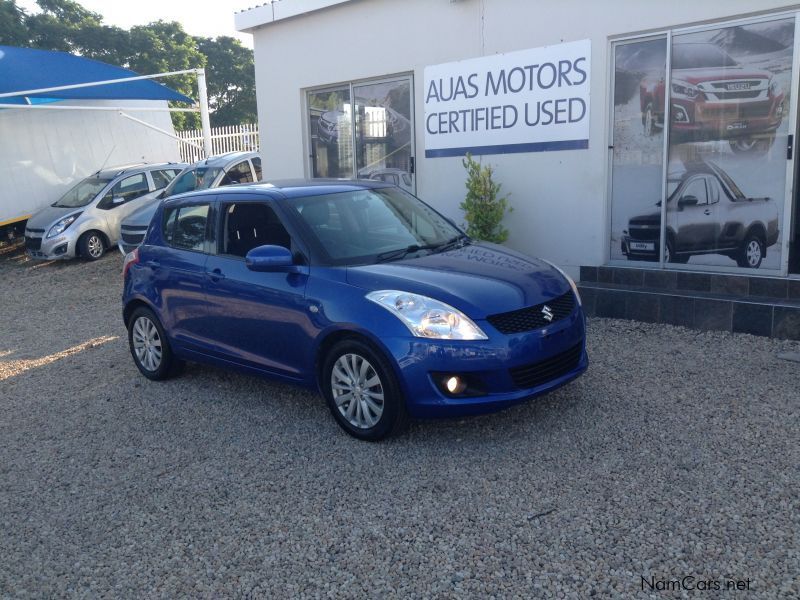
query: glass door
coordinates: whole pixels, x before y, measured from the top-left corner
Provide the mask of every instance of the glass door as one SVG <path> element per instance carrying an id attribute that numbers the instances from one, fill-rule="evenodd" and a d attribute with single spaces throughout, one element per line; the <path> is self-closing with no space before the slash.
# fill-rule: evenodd
<path id="1" fill-rule="evenodd" d="M 785 272 L 786 257 L 784 249 L 790 223 L 790 189 L 792 158 L 787 152 L 794 121 L 790 116 L 790 103 L 795 84 L 793 80 L 795 36 L 795 16 L 717 27 L 707 27 L 674 34 L 671 41 L 670 81 L 670 119 L 666 205 L 664 209 L 663 260 L 671 266 L 710 267 L 726 270 L 755 269 L 766 274 Z"/>
<path id="2" fill-rule="evenodd" d="M 613 44 L 613 105 L 611 151 L 611 221 L 610 260 L 647 261 L 659 261 L 659 240 L 661 225 L 660 199 L 663 195 L 663 179 L 665 121 L 667 109 L 665 100 L 667 51 L 667 36 L 663 35 Z"/>
<path id="3" fill-rule="evenodd" d="M 381 180 L 397 185 L 410 192 L 414 192 L 413 146 L 412 91 L 411 81 L 408 77 L 396 80 L 353 85 L 353 94 L 355 102 L 356 127 L 355 125 L 356 172 L 357 178 Z"/>

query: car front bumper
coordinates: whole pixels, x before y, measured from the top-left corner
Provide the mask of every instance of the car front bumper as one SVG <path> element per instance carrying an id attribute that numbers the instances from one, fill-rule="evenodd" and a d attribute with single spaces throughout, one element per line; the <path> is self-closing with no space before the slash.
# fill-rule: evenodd
<path id="1" fill-rule="evenodd" d="M 585 347 L 585 319 L 581 310 L 576 307 L 569 316 L 543 328 L 515 335 L 501 335 L 483 320 L 476 323 L 491 337 L 487 340 L 461 342 L 415 338 L 390 338 L 381 340 L 394 359 L 407 402 L 409 413 L 415 418 L 454 417 L 493 412 L 557 389 L 581 375 L 588 368 L 588 359 Z M 443 374 L 459 376 L 480 384 L 480 395 L 448 396 L 436 382 L 442 378 Z"/>
<path id="2" fill-rule="evenodd" d="M 733 102 L 697 102 L 673 98 L 671 112 L 671 135 L 678 141 L 699 141 L 748 137 L 760 134 L 771 134 L 781 125 L 785 108 L 782 97 L 774 99 Z"/>
<path id="3" fill-rule="evenodd" d="M 34 259 L 43 260 L 59 260 L 76 258 L 76 240 L 71 235 L 63 234 L 49 239 L 44 237 L 42 233 L 25 230 L 25 244 L 27 255 Z"/>

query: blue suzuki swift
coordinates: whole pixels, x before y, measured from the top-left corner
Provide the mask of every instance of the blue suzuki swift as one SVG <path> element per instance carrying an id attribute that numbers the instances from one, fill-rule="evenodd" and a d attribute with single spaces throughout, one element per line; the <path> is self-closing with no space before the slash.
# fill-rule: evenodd
<path id="1" fill-rule="evenodd" d="M 313 180 L 239 186 L 187 194 L 161 203 L 142 245 L 125 257 L 123 311 L 132 357 L 143 376 L 157 381 L 172 375 L 183 361 L 200 361 L 293 382 L 321 390 L 338 425 L 357 438 L 377 441 L 402 427 L 409 417 L 459 416 L 494 411 L 558 388 L 579 376 L 587 367 L 584 317 L 575 283 L 555 266 L 496 245 L 475 242 L 425 203 L 396 187 L 381 183 Z"/>

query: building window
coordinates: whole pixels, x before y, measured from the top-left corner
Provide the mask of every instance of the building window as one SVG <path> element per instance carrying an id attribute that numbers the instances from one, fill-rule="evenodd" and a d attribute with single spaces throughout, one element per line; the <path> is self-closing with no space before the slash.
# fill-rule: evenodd
<path id="1" fill-rule="evenodd" d="M 364 82 L 354 82 L 320 90 L 309 91 L 307 95 L 308 122 L 310 135 L 310 173 L 312 177 L 356 178 L 378 180 L 393 183 L 409 191 L 414 192 L 414 137 L 411 76 Z"/>

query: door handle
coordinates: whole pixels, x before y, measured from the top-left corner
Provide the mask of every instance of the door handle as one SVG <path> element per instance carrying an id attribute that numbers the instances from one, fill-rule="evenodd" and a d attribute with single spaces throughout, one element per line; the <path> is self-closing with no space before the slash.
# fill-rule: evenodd
<path id="1" fill-rule="evenodd" d="M 210 272 L 207 272 L 207 276 L 213 281 L 216 282 L 226 278 L 225 277 L 225 276 L 219 268 L 217 268 Z"/>
<path id="2" fill-rule="evenodd" d="M 705 215 L 710 215 L 711 213 L 712 212 L 708 209 L 707 209 L 703 211 Z"/>

